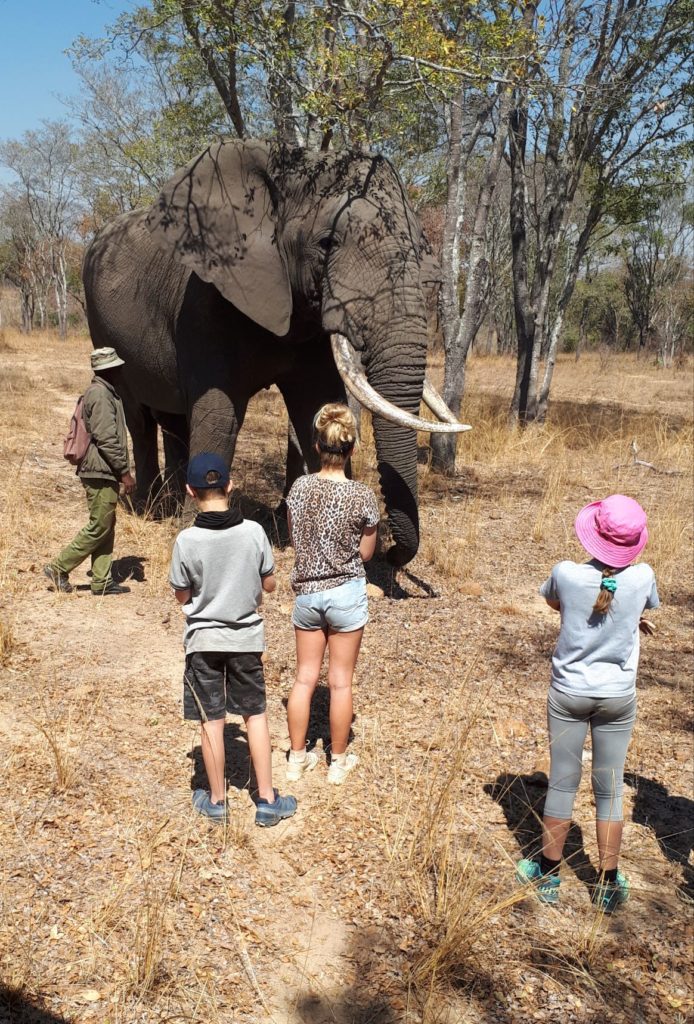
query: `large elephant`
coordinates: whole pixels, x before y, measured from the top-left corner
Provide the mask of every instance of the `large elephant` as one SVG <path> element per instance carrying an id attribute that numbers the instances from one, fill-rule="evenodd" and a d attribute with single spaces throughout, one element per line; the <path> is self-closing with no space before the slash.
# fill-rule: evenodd
<path id="1" fill-rule="evenodd" d="M 151 209 L 122 215 L 98 234 L 85 257 L 84 278 L 89 325 L 94 346 L 112 345 L 125 361 L 122 391 L 141 493 L 150 489 L 159 475 L 156 448 L 156 422 L 163 427 L 167 473 L 179 471 L 188 451 L 215 450 L 231 462 L 250 396 L 276 383 L 285 401 L 300 454 L 289 467 L 290 477 L 315 464 L 311 421 L 324 401 L 345 399 L 345 385 L 372 413 L 380 479 L 394 541 L 388 555 L 392 564 L 403 565 L 417 553 L 419 538 L 416 467 L 416 429 L 463 430 L 433 391 L 425 396 L 442 421 L 432 424 L 417 417 L 424 387 L 427 338 L 423 280 L 427 275 L 426 243 L 398 176 L 386 158 L 359 153 L 323 154 L 266 143 L 229 141 L 210 146 L 170 180 Z"/>

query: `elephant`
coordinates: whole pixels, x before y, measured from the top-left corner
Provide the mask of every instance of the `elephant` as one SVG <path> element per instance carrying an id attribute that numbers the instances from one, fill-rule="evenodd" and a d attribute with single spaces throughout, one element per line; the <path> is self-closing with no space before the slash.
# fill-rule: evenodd
<path id="1" fill-rule="evenodd" d="M 89 327 L 94 347 L 113 346 L 124 361 L 121 386 L 141 496 L 159 480 L 156 444 L 157 423 L 164 432 L 165 473 L 180 478 L 188 452 L 216 451 L 231 463 L 250 397 L 275 383 L 284 398 L 296 444 L 288 460 L 288 487 L 297 474 L 318 468 L 312 435 L 313 416 L 325 401 L 344 400 L 348 391 L 372 412 L 380 482 L 394 542 L 387 555 L 392 566 L 403 566 L 415 556 L 419 543 L 416 430 L 465 431 L 425 379 L 427 332 L 424 287 L 432 277 L 430 250 L 396 171 L 386 157 L 359 152 L 317 153 L 272 142 L 227 140 L 212 144 L 169 180 L 150 209 L 123 214 L 99 232 L 85 255 L 83 276 Z M 422 394 L 439 419 L 435 423 L 418 417 Z"/>

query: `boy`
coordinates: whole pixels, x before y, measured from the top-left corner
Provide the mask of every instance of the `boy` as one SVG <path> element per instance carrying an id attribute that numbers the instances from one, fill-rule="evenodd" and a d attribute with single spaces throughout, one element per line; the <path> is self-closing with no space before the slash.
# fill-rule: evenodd
<path id="1" fill-rule="evenodd" d="M 267 717 L 261 652 L 265 649 L 264 624 L 258 610 L 263 592 L 272 593 L 276 587 L 272 551 L 263 529 L 256 523 L 244 520 L 238 511 L 227 506 L 232 485 L 228 468 L 220 455 L 204 452 L 193 457 L 188 465 L 186 490 L 200 509 L 192 527 L 181 531 L 174 545 L 169 581 L 187 619 L 183 638 L 186 655 L 184 678 L 184 719 L 201 721 L 201 748 L 211 792 L 199 789 L 192 794 L 195 811 L 217 822 L 224 822 L 226 811 L 224 728 L 226 711 L 242 714 L 247 730 L 248 744 L 258 786 L 256 825 L 271 826 L 295 813 L 297 804 L 294 796 L 280 796 L 272 784 L 271 746 Z"/>

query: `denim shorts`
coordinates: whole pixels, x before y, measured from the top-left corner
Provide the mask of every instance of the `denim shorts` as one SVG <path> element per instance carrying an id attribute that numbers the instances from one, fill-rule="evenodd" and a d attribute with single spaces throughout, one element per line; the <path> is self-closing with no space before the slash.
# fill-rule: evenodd
<path id="1" fill-rule="evenodd" d="M 329 628 L 336 632 L 350 632 L 363 628 L 368 621 L 368 601 L 366 591 L 366 581 L 363 577 L 348 581 L 340 586 L 314 593 L 297 595 L 292 620 L 294 627 L 304 630 L 316 630 Z"/>

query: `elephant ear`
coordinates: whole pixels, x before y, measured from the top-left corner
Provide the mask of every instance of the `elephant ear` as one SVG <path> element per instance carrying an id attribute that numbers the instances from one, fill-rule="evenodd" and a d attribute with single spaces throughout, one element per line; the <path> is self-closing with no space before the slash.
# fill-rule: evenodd
<path id="1" fill-rule="evenodd" d="M 441 286 L 442 280 L 442 270 L 431 245 L 422 229 L 420 238 L 419 251 L 420 273 L 420 282 L 422 289 L 426 294 Z"/>
<path id="2" fill-rule="evenodd" d="M 287 266 L 278 244 L 276 212 L 273 205 L 272 185 L 268 174 L 269 150 L 263 143 L 226 142 L 213 144 L 172 177 L 163 189 L 147 217 L 147 224 L 157 245 L 175 255 L 204 281 L 211 283 L 240 311 L 262 327 L 280 337 L 288 332 L 292 310 L 292 296 Z"/>

